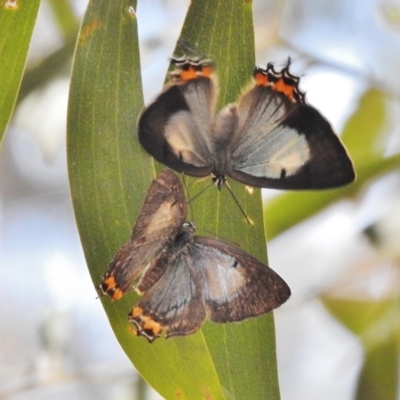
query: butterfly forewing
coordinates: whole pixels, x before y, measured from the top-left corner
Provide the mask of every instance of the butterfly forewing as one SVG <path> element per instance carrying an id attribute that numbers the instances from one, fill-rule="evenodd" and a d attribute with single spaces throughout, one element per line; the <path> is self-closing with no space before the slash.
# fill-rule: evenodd
<path id="1" fill-rule="evenodd" d="M 102 291 L 116 300 L 124 295 L 140 277 L 143 273 L 154 265 L 169 241 L 173 240 L 180 229 L 186 217 L 186 203 L 182 187 L 177 177 L 173 172 L 167 170 L 160 173 L 157 179 L 152 182 L 136 224 L 133 230 L 130 242 L 126 243 L 115 255 L 99 287 Z"/>
<path id="2" fill-rule="evenodd" d="M 336 186 L 341 186 L 354 180 L 354 173 L 352 164 L 340 140 L 334 133 L 328 121 L 315 109 L 307 105 L 295 103 L 280 93 L 277 93 L 268 87 L 257 86 L 244 96 L 238 106 L 239 124 L 239 130 L 232 154 L 229 175 L 235 179 L 252 186 L 285 189 L 320 189 Z"/>
<path id="3" fill-rule="evenodd" d="M 206 77 L 199 77 L 168 87 L 157 99 L 154 103 L 144 110 L 138 121 L 139 140 L 143 147 L 157 160 L 175 170 L 195 176 L 205 176 L 211 173 L 213 165 L 213 144 L 209 135 L 213 119 L 215 88 L 210 78 Z"/>

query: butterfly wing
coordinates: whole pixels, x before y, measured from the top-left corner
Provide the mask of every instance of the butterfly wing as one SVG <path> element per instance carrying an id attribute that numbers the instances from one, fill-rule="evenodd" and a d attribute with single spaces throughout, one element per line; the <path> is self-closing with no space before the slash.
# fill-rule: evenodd
<path id="1" fill-rule="evenodd" d="M 295 101 L 283 93 L 268 86 L 257 85 L 242 97 L 233 115 L 237 120 L 237 131 L 231 145 L 231 161 L 226 174 L 241 182 L 252 186 L 282 189 L 321 189 L 340 186 L 350 183 L 355 179 L 355 175 L 352 163 L 340 139 L 335 135 L 329 122 L 314 108 L 305 104 L 301 100 Z M 226 136 L 228 132 L 219 134 L 219 136 Z M 227 113 L 223 110 L 220 115 Z"/>
<path id="2" fill-rule="evenodd" d="M 159 259 L 154 269 L 158 271 L 153 278 L 150 273 L 146 273 L 143 279 L 147 291 L 131 312 L 129 319 L 137 327 L 137 334 L 145 337 L 151 342 L 161 335 L 162 330 L 166 330 L 166 337 L 191 334 L 198 330 L 207 315 L 215 322 L 231 322 L 266 313 L 279 306 L 289 298 L 290 290 L 286 283 L 272 270 L 245 252 L 227 243 L 204 237 L 192 237 L 192 231 L 184 225 L 180 233 L 164 253 L 164 257 Z"/>
<path id="3" fill-rule="evenodd" d="M 191 258 L 195 263 L 195 267 L 200 275 L 202 290 L 202 296 L 205 302 L 207 314 L 213 322 L 222 322 L 239 321 L 249 317 L 265 314 L 283 304 L 290 296 L 290 289 L 283 279 L 271 269 L 244 251 L 230 244 L 210 238 L 196 236 L 191 247 Z"/>
<path id="4" fill-rule="evenodd" d="M 171 170 L 164 170 L 151 185 L 129 242 L 121 247 L 112 260 L 104 277 L 99 287 L 103 294 L 107 294 L 114 300 L 121 298 L 132 286 L 146 270 L 151 269 L 162 255 L 164 248 L 178 233 L 186 217 L 186 203 L 182 186 L 176 175 Z"/>
<path id="5" fill-rule="evenodd" d="M 211 173 L 213 165 L 213 144 L 210 137 L 213 118 L 215 91 L 215 86 L 210 76 L 198 76 L 192 79 L 179 78 L 177 83 L 171 85 L 150 105 L 143 111 L 138 120 L 138 130 L 139 140 L 144 149 L 158 161 L 174 170 L 194 176 L 202 177 Z"/>
<path id="6" fill-rule="evenodd" d="M 181 335 L 187 335 L 193 333 L 199 329 L 206 315 L 202 298 L 201 287 L 198 274 L 188 265 L 194 262 L 188 252 L 189 247 L 185 246 L 183 250 L 177 253 L 163 259 L 158 262 L 157 269 L 165 271 L 152 287 L 149 288 L 143 297 L 135 306 L 129 318 L 132 323 L 134 323 L 137 329 L 137 334 L 145 337 L 151 342 L 159 336 L 164 329 L 166 332 L 166 337 Z"/>

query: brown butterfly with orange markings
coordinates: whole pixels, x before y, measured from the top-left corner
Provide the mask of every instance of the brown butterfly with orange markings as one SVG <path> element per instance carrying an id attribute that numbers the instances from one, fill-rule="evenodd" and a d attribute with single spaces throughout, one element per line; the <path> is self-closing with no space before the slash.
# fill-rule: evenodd
<path id="1" fill-rule="evenodd" d="M 166 332 L 166 337 L 191 334 L 198 330 L 207 316 L 212 321 L 221 323 L 237 321 L 267 313 L 285 302 L 290 297 L 290 289 L 283 279 L 271 269 L 244 251 L 228 243 L 207 237 L 194 236 L 194 225 L 186 221 L 186 202 L 182 186 L 177 176 L 171 170 L 164 170 L 151 185 L 129 242 L 122 246 L 116 254 L 98 287 L 102 293 L 110 296 L 112 300 L 118 300 L 132 288 L 143 295 L 129 315 L 129 320 L 135 325 L 137 334 L 145 337 L 151 342 L 161 335 L 162 331 Z"/>

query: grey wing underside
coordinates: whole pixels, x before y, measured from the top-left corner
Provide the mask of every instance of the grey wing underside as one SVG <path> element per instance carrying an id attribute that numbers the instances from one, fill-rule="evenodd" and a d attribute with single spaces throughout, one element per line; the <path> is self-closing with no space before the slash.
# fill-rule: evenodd
<path id="1" fill-rule="evenodd" d="M 187 335 L 193 333 L 199 329 L 206 316 L 215 322 L 221 322 L 240 321 L 246 318 L 266 313 L 282 304 L 290 295 L 290 290 L 286 283 L 273 271 L 248 254 L 229 244 L 205 237 L 194 237 L 193 242 L 188 243 L 174 260 L 164 258 L 168 265 L 163 265 L 162 259 L 157 267 L 164 274 L 159 274 L 153 285 L 146 292 L 143 298 L 135 306 L 144 310 L 144 315 L 149 316 L 163 327 L 167 333 L 167 337 L 179 335 Z"/>
<path id="2" fill-rule="evenodd" d="M 163 265 L 158 265 L 159 269 L 165 271 L 162 275 L 146 293 L 136 306 L 144 310 L 144 314 L 150 317 L 162 325 L 166 332 L 166 337 L 191 334 L 198 330 L 205 318 L 205 310 L 201 295 L 197 274 L 192 271 L 188 264 L 191 261 L 184 249 L 178 256 L 174 262 L 170 262 L 167 266 Z"/>
<path id="3" fill-rule="evenodd" d="M 168 242 L 174 239 L 186 218 L 186 202 L 181 184 L 175 174 L 169 170 L 164 170 L 159 175 L 157 179 L 153 181 L 150 187 L 140 214 L 132 234 L 130 242 L 121 247 L 110 264 L 107 274 L 115 276 L 116 284 L 125 292 L 130 289 L 133 283 L 145 272 L 152 268 L 160 257 L 163 250 Z"/>
<path id="4" fill-rule="evenodd" d="M 196 176 L 205 176 L 211 173 L 214 161 L 214 147 L 211 135 L 214 115 L 215 89 L 214 83 L 208 78 L 202 77 L 168 87 L 152 104 L 143 111 L 138 120 L 138 127 L 139 141 L 148 153 L 160 162 L 177 171 Z"/>
<path id="5" fill-rule="evenodd" d="M 240 182 L 257 187 L 266 187 L 282 189 L 319 189 L 338 186 L 351 182 L 355 177 L 352 164 L 340 140 L 333 131 L 328 121 L 315 109 L 307 105 L 292 102 L 282 94 L 267 87 L 256 86 L 244 95 L 236 108 L 237 130 L 231 149 L 231 163 L 227 174 Z"/>

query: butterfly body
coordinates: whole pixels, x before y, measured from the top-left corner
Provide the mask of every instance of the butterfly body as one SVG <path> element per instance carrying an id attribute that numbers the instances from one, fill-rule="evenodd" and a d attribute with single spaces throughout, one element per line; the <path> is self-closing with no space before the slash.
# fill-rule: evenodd
<path id="1" fill-rule="evenodd" d="M 289 64 L 279 73 L 269 64 L 266 69 L 256 68 L 253 74 L 255 84 L 240 97 L 237 103 L 228 105 L 215 115 L 217 88 L 210 63 L 197 60 L 181 60 L 175 63 L 176 69 L 172 74 L 174 79 L 151 105 L 145 108 L 138 120 L 139 141 L 147 152 L 160 162 L 177 171 L 196 177 L 202 177 L 211 174 L 221 183 L 228 176 L 250 186 L 283 189 L 321 189 L 340 186 L 351 183 L 355 178 L 353 166 L 340 139 L 336 136 L 330 124 L 316 109 L 305 103 L 305 94 L 298 89 L 299 79 L 289 73 Z"/>

